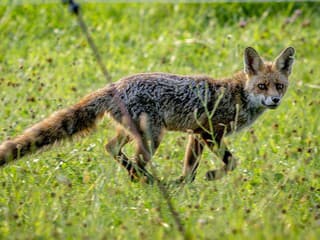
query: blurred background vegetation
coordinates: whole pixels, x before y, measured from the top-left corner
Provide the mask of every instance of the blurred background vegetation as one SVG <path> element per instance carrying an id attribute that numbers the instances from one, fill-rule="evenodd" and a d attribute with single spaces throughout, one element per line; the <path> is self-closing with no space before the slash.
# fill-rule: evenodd
<path id="1" fill-rule="evenodd" d="M 284 47 L 291 46 L 296 48 L 297 53 L 289 90 L 281 106 L 277 110 L 267 112 L 249 129 L 228 138 L 228 143 L 232 151 L 240 160 L 240 167 L 227 177 L 216 182 L 205 182 L 203 178 L 205 171 L 220 166 L 220 162 L 209 150 L 204 153 L 197 179 L 193 184 L 168 189 L 176 209 L 180 215 L 191 239 L 244 239 L 318 239 L 320 235 L 319 131 L 320 77 L 319 63 L 320 25 L 320 4 L 315 2 L 251 3 L 103 3 L 82 1 L 83 16 L 101 53 L 104 62 L 115 81 L 127 75 L 139 72 L 161 71 L 185 74 L 205 74 L 215 77 L 229 76 L 236 71 L 241 70 L 243 49 L 247 46 L 255 47 L 262 56 L 269 60 L 274 59 Z M 104 151 L 103 146 L 114 134 L 114 127 L 109 119 L 105 119 L 94 133 L 87 137 L 58 145 L 44 151 L 26 157 L 0 170 L 0 238 L 19 239 L 74 239 L 177 239 L 181 238 L 162 195 L 155 186 L 131 183 L 123 170 Z M 38 1 L 4 1 L 0 5 L 0 141 L 19 134 L 27 127 L 47 116 L 58 109 L 71 105 L 87 93 L 104 86 L 106 82 L 75 19 L 59 1 L 42 2 Z M 179 133 L 168 133 L 153 160 L 162 180 L 174 179 L 180 175 L 187 135 Z M 130 146 L 126 151 L 132 153 Z"/>

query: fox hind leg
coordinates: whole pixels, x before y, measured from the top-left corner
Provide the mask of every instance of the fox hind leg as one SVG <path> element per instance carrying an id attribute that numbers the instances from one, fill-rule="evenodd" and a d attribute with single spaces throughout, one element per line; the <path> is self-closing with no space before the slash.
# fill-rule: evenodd
<path id="1" fill-rule="evenodd" d="M 151 174 L 149 174 L 143 167 L 139 167 L 139 164 L 137 164 L 133 162 L 123 153 L 122 148 L 133 139 L 133 138 L 128 135 L 125 131 L 121 130 L 122 131 L 119 131 L 117 135 L 107 143 L 105 147 L 108 153 L 122 166 L 127 170 L 130 177 L 133 181 L 138 179 L 142 174 L 148 176 L 149 178 Z"/>
<path id="2" fill-rule="evenodd" d="M 115 159 L 118 162 L 127 170 L 132 181 L 137 181 L 142 177 L 146 182 L 151 183 L 153 182 L 153 178 L 151 174 L 145 169 L 146 164 L 151 160 L 152 156 L 158 147 L 162 138 L 162 129 L 161 125 L 154 124 L 150 124 L 148 120 L 147 128 L 138 128 L 139 135 L 136 139 L 124 130 L 120 130 L 116 136 L 106 144 L 105 148 Z M 122 152 L 122 148 L 128 143 L 134 139 L 137 143 L 135 156 L 134 161 L 130 161 L 128 157 Z"/>
<path id="3" fill-rule="evenodd" d="M 152 183 L 154 180 L 152 174 L 149 173 L 145 168 L 145 167 L 151 159 L 153 155 L 156 151 L 160 144 L 162 137 L 162 129 L 161 125 L 154 124 L 154 125 L 149 124 L 147 129 L 140 130 L 141 138 L 137 145 L 135 157 L 135 161 L 137 166 L 137 168 L 133 170 L 131 174 L 131 178 L 135 179 L 139 179 L 141 175 L 145 178 L 143 179 L 149 183 Z"/>
<path id="4" fill-rule="evenodd" d="M 131 138 L 125 131 L 121 130 L 119 131 L 118 131 L 117 135 L 106 144 L 105 147 L 108 153 L 119 163 L 129 172 L 130 172 L 133 167 L 133 165 L 131 161 L 128 158 L 122 151 L 122 148 L 128 143 L 132 140 Z"/>

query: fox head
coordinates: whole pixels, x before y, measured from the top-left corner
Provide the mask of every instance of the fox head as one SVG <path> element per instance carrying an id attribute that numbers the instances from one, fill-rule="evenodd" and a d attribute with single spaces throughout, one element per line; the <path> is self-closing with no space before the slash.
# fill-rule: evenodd
<path id="1" fill-rule="evenodd" d="M 260 57 L 256 50 L 250 47 L 246 47 L 244 54 L 244 71 L 247 76 L 247 79 L 245 88 L 248 93 L 250 103 L 254 104 L 255 106 L 260 107 L 272 109 L 276 108 L 280 103 L 287 89 L 289 83 L 288 78 L 291 73 L 294 60 L 294 56 L 295 52 L 294 48 L 289 47 L 282 51 L 278 57 L 272 63 L 268 62 L 264 62 Z"/>

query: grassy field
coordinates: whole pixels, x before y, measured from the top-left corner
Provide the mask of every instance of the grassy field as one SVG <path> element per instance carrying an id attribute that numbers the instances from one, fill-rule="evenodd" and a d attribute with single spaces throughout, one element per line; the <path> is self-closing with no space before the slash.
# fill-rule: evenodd
<path id="1" fill-rule="evenodd" d="M 297 53 L 290 87 L 283 103 L 277 110 L 267 112 L 249 129 L 227 139 L 230 148 L 240 161 L 239 167 L 225 178 L 215 182 L 208 182 L 203 179 L 205 172 L 222 164 L 206 149 L 196 181 L 191 184 L 179 187 L 169 187 L 168 191 L 175 208 L 181 218 L 190 239 L 320 239 L 320 135 L 320 70 L 319 66 L 320 24 L 320 4 L 302 3 L 262 4 L 97 4 L 83 4 L 83 14 L 114 82 L 125 75 L 141 72 L 160 71 L 187 74 L 203 73 L 216 77 L 228 76 L 242 68 L 242 53 L 245 46 L 253 46 L 266 58 L 272 60 L 286 46 L 295 46 Z M 152 186 L 141 183 L 131 183 L 126 173 L 104 150 L 104 143 L 114 135 L 114 126 L 109 119 L 104 119 L 97 130 L 89 136 L 60 144 L 41 152 L 33 154 L 0 169 L 0 239 L 182 239 L 164 198 L 156 185 Z M 0 142 L 22 132 L 25 128 L 42 119 L 56 110 L 74 103 L 87 93 L 104 86 L 106 82 L 76 21 L 61 4 L 15 5 L 9 2 L 0 6 Z M 175 179 L 180 175 L 187 135 L 179 133 L 168 133 L 152 161 L 163 181 Z"/>

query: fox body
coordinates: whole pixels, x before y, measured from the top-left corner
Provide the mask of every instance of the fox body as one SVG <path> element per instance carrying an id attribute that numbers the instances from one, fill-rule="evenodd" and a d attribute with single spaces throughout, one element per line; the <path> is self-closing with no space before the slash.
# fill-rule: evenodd
<path id="1" fill-rule="evenodd" d="M 0 164 L 4 165 L 12 160 L 17 159 L 37 149 L 63 139 L 94 128 L 97 120 L 107 113 L 120 125 L 116 135 L 106 146 L 106 150 L 121 164 L 127 169 L 131 179 L 138 179 L 142 176 L 147 180 L 152 180 L 152 175 L 144 168 L 161 142 L 163 134 L 166 130 L 188 132 L 189 136 L 184 162 L 183 173 L 179 181 L 190 181 L 194 180 L 202 151 L 205 145 L 219 153 L 225 165 L 220 169 L 208 171 L 205 177 L 209 180 L 220 178 L 236 166 L 236 161 L 223 142 L 224 136 L 250 125 L 267 109 L 275 109 L 279 104 L 287 89 L 289 76 L 291 72 L 295 50 L 291 47 L 287 48 L 277 57 L 273 63 L 263 61 L 253 48 L 249 47 L 244 50 L 244 70 L 229 78 L 215 79 L 205 76 L 185 76 L 163 73 L 147 73 L 130 76 L 88 95 L 75 105 L 63 110 L 59 111 L 28 129 L 21 135 L 11 140 L 7 140 L 0 145 Z M 131 161 L 122 151 L 124 145 L 135 139 L 138 143 L 135 157 Z"/>

